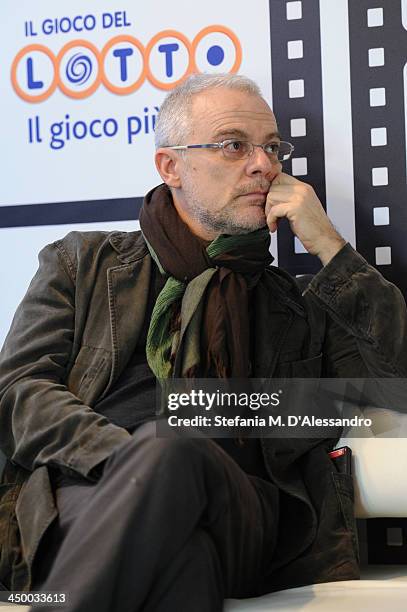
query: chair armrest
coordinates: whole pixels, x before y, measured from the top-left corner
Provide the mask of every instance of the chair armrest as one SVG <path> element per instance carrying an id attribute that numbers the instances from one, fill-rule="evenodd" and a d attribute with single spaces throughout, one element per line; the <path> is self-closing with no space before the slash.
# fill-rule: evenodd
<path id="1" fill-rule="evenodd" d="M 348 445 L 352 450 L 352 457 L 355 493 L 355 517 L 360 518 L 397 517 L 407 517 L 407 488 L 406 484 L 407 466 L 407 442 L 405 437 L 370 437 L 362 438 L 348 437 L 340 439 L 338 446 Z"/>

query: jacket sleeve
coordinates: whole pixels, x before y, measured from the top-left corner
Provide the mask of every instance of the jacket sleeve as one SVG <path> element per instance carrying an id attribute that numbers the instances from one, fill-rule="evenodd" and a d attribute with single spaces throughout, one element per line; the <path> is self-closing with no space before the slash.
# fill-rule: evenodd
<path id="1" fill-rule="evenodd" d="M 407 376 L 407 316 L 405 299 L 398 288 L 384 277 L 347 243 L 323 269 L 313 278 L 303 295 L 309 293 L 327 313 L 327 326 L 324 350 L 327 376 L 346 378 L 369 377 L 383 378 Z"/>
<path id="2" fill-rule="evenodd" d="M 93 481 L 93 468 L 106 459 L 116 447 L 129 440 L 131 436 L 125 429 L 117 426 L 85 404 L 69 391 L 64 383 L 73 347 L 75 307 L 75 289 L 74 278 L 66 259 L 62 255 L 57 242 L 45 247 L 39 254 L 39 267 L 15 315 L 0 355 L 0 447 L 12 462 L 30 471 L 43 464 L 58 469 L 68 475 L 78 474 Z"/>

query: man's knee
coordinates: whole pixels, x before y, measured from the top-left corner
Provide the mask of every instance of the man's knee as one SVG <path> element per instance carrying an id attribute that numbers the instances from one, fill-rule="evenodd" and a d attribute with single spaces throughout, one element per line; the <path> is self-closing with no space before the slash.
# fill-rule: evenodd
<path id="1" fill-rule="evenodd" d="M 216 444 L 211 440 L 203 438 L 191 438 L 178 432 L 170 437 L 157 436 L 156 422 L 151 421 L 142 425 L 132 434 L 132 438 L 114 452 L 108 463 L 112 464 L 123 463 L 133 464 L 135 469 L 140 465 L 145 467 L 149 465 L 154 466 L 165 463 L 167 471 L 172 471 L 179 476 L 187 473 L 192 469 L 203 466 L 206 462 L 214 461 L 214 454 L 217 450 Z"/>

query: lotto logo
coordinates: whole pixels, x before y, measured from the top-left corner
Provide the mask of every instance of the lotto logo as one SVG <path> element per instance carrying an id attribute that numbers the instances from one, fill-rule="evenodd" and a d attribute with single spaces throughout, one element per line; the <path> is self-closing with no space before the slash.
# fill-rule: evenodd
<path id="1" fill-rule="evenodd" d="M 242 59 L 242 49 L 238 37 L 227 27 L 220 25 L 213 25 L 204 28 L 196 35 L 192 42 L 182 33 L 174 30 L 164 30 L 155 35 L 145 47 L 137 38 L 130 35 L 119 35 L 109 40 L 101 51 L 92 43 L 83 39 L 71 40 L 56 55 L 46 46 L 39 44 L 32 44 L 20 49 L 13 61 L 11 71 L 11 79 L 15 92 L 26 102 L 42 102 L 51 96 L 58 87 L 68 97 L 79 99 L 92 95 L 102 83 L 110 91 L 118 95 L 129 94 L 140 88 L 146 80 L 158 89 L 169 90 L 173 88 L 190 74 L 198 72 L 220 72 L 237 73 Z"/>

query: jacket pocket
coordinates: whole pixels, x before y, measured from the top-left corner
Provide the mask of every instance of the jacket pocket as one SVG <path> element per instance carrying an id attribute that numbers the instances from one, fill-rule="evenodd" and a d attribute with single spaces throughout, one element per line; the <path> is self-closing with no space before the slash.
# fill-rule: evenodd
<path id="1" fill-rule="evenodd" d="M 351 536 L 354 550 L 358 565 L 360 564 L 359 547 L 357 535 L 356 519 L 354 513 L 354 489 L 352 476 L 344 473 L 332 472 L 332 476 L 338 501 L 341 510 L 341 514 L 345 525 Z"/>
<path id="2" fill-rule="evenodd" d="M 99 391 L 99 387 L 103 388 L 106 383 L 110 375 L 111 357 L 108 352 L 103 349 L 85 346 L 82 346 L 78 354 L 74 364 L 68 375 L 67 381 L 67 385 L 70 391 L 83 401 L 89 401 L 96 394 L 95 389 Z"/>
<path id="3" fill-rule="evenodd" d="M 281 362 L 278 364 L 275 376 L 277 378 L 318 378 L 321 376 L 322 366 L 322 352 L 318 355 L 310 358 L 295 361 Z"/>
<path id="4" fill-rule="evenodd" d="M 322 353 L 317 356 L 302 360 L 293 362 L 291 364 L 291 376 L 294 378 L 319 378 L 321 374 L 322 358 Z"/>

